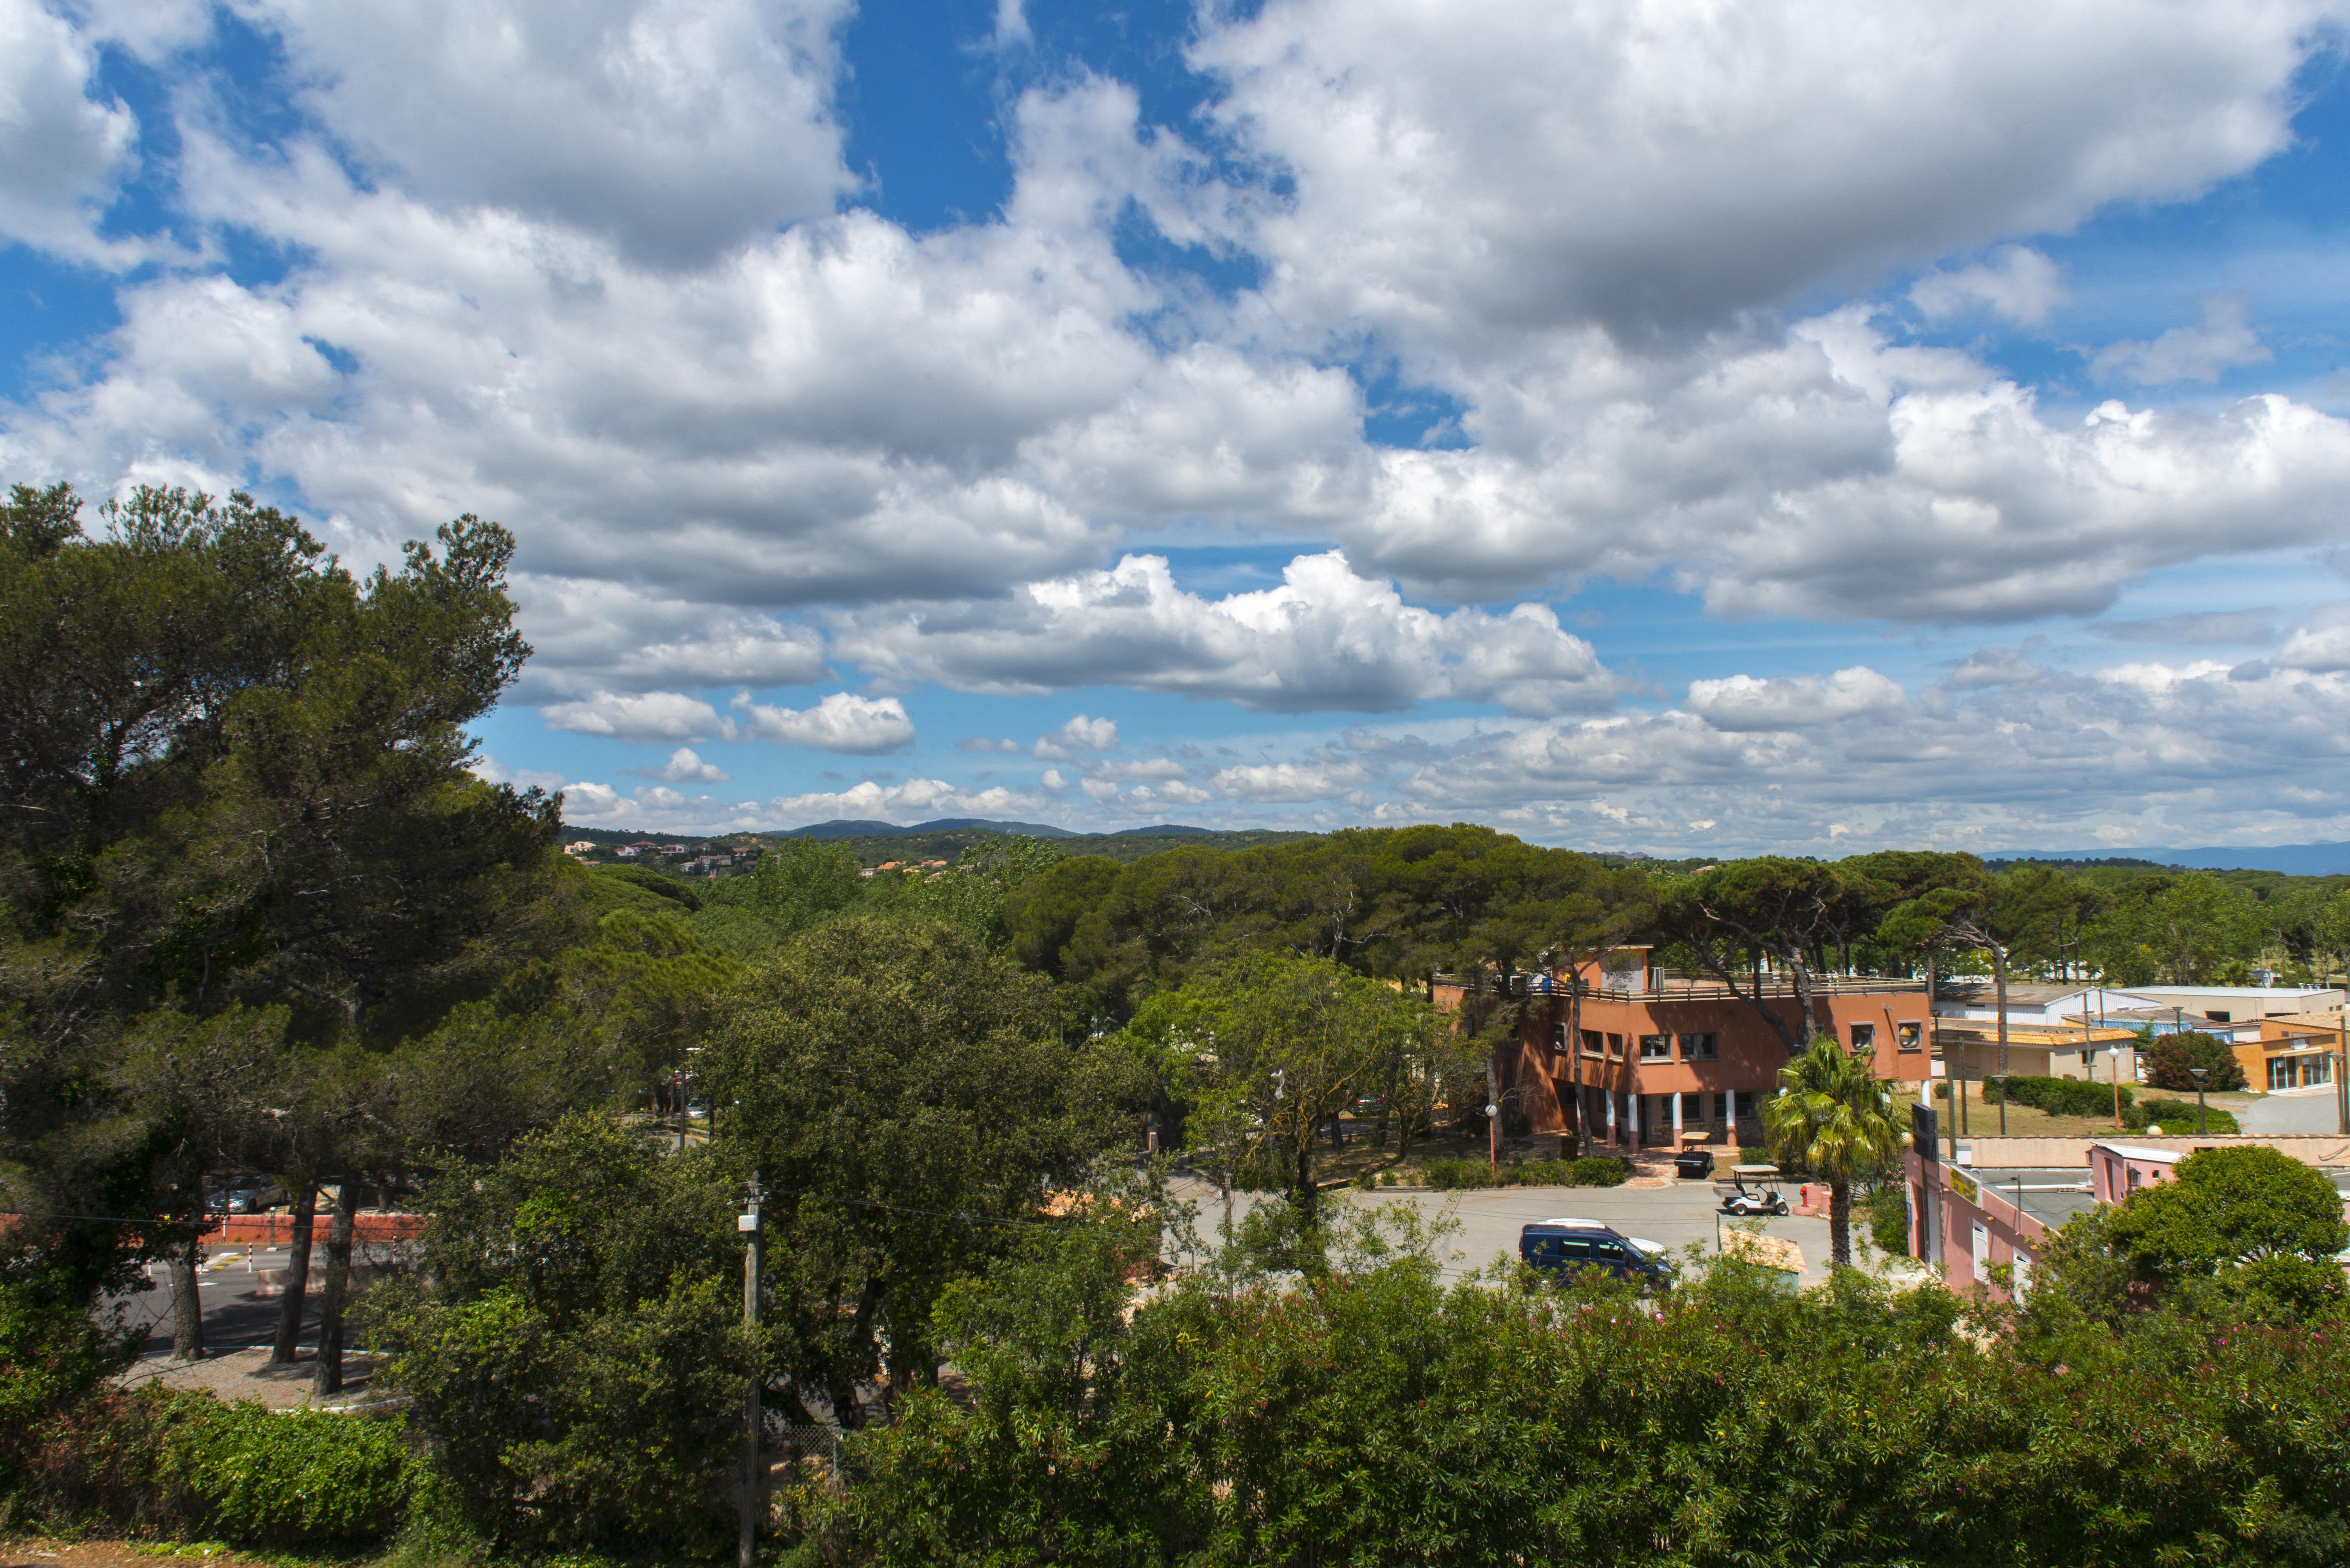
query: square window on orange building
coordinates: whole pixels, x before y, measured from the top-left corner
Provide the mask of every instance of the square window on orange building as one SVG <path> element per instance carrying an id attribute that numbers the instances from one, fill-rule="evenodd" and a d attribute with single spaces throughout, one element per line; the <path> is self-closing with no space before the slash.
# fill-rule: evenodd
<path id="1" fill-rule="evenodd" d="M 1681 1058 L 1685 1061 L 1711 1061 L 1717 1058 L 1716 1034 L 1710 1033 L 1683 1033 L 1680 1037 Z"/>
<path id="2" fill-rule="evenodd" d="M 1922 1025 L 1918 1023 L 1899 1023 L 1895 1025 L 1898 1050 L 1908 1052 L 1919 1050 L 1921 1046 Z"/>
<path id="3" fill-rule="evenodd" d="M 1875 1027 L 1873 1023 L 1854 1023 L 1849 1026 L 1851 1050 L 1856 1053 L 1873 1050 L 1875 1040 Z"/>
<path id="4" fill-rule="evenodd" d="M 1600 1032 L 1593 1030 L 1584 1030 L 1580 1032 L 1583 1054 L 1594 1056 L 1601 1055 L 1603 1047 L 1603 1036 Z"/>
<path id="5" fill-rule="evenodd" d="M 1671 1058 L 1671 1037 L 1668 1034 L 1645 1034 L 1638 1037 L 1639 1059 L 1643 1061 L 1666 1061 Z"/>
<path id="6" fill-rule="evenodd" d="M 1620 1059 L 1624 1056 L 1625 1038 L 1622 1034 L 1611 1032 L 1607 1034 L 1607 1055 L 1612 1059 Z"/>

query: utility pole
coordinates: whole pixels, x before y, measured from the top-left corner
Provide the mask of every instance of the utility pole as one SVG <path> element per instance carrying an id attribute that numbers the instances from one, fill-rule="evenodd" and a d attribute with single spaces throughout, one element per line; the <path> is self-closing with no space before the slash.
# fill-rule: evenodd
<path id="1" fill-rule="evenodd" d="M 763 1500 L 759 1471 L 762 1430 L 761 1375 L 755 1371 L 748 1381 L 744 1403 L 744 1424 L 738 1507 L 738 1568 L 753 1568 L 758 1508 Z M 738 1218 L 738 1229 L 745 1235 L 743 1318 L 746 1328 L 755 1327 L 759 1320 L 759 1285 L 762 1252 L 760 1221 L 761 1185 L 754 1173 L 748 1184 L 748 1205 Z"/>
<path id="2" fill-rule="evenodd" d="M 2118 1044 L 2109 1045 L 2109 1075 L 2113 1079 L 2113 1086 L 2115 1115 L 2114 1125 L 2116 1131 L 2122 1128 L 2122 1112 L 2118 1075 Z"/>
<path id="3" fill-rule="evenodd" d="M 2204 1081 L 2209 1069 L 2198 1066 L 2188 1069 L 2196 1082 L 2198 1099 L 2198 1137 L 2206 1136 L 2207 1123 Z"/>
<path id="4" fill-rule="evenodd" d="M 2345 1001 L 2344 1011 L 2338 1020 L 2338 1038 L 2340 1048 L 2336 1060 L 2337 1127 L 2341 1134 L 2350 1137 L 2350 1001 Z"/>

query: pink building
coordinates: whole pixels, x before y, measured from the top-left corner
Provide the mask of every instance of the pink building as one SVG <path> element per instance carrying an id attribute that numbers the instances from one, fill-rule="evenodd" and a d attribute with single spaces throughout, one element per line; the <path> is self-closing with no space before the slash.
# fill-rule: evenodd
<path id="1" fill-rule="evenodd" d="M 1907 1157 L 1910 1256 L 1935 1266 L 1953 1289 L 1977 1288 L 1995 1301 L 2026 1293 L 2046 1233 L 2092 1208 L 2125 1202 L 2136 1190 L 2172 1179 L 2182 1152 L 2111 1141 L 2092 1145 L 2085 1167 L 1971 1168 L 1945 1161 L 1933 1148 L 1913 1147 Z M 2350 1172 L 2327 1171 L 2345 1199 L 2345 1220 L 2350 1220 Z"/>

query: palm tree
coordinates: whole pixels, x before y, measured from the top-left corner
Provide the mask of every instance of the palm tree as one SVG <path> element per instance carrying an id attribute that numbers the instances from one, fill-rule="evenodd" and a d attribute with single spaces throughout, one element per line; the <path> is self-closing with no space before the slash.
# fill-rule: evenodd
<path id="1" fill-rule="evenodd" d="M 1763 1129 L 1777 1157 L 1785 1163 L 1800 1163 L 1829 1182 L 1831 1252 L 1835 1266 L 1850 1266 L 1850 1184 L 1855 1173 L 1891 1158 L 1911 1141 L 1906 1117 L 1899 1114 L 1891 1084 L 1875 1077 L 1869 1054 L 1848 1053 L 1833 1038 L 1821 1034 L 1778 1072 L 1779 1094 L 1761 1106 Z"/>

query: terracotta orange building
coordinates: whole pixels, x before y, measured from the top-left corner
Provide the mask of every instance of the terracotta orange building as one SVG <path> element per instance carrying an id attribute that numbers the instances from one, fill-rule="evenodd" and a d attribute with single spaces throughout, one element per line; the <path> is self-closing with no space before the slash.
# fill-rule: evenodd
<path id="1" fill-rule="evenodd" d="M 1529 1120 L 1537 1136 L 1585 1129 L 1589 1143 L 1616 1147 L 1676 1147 L 1689 1132 L 1723 1140 L 1745 1124 L 1744 1143 L 1759 1142 L 1758 1099 L 1775 1092 L 1777 1071 L 1790 1059 L 1786 1042 L 1763 1015 L 1764 1008 L 1784 1021 L 1796 1039 L 1804 1037 L 1794 985 L 1783 976 L 1742 978 L 1737 992 L 1711 979 L 1664 973 L 1652 966 L 1649 948 L 1628 946 L 1589 958 L 1568 972 L 1554 970 L 1487 978 L 1475 988 L 1460 977 L 1437 976 L 1434 997 L 1440 1006 L 1477 1009 L 1490 1019 L 1511 1008 L 1519 1019 L 1516 1037 L 1498 1051 L 1496 1067 L 1508 1107 Z M 1816 1014 L 1846 1047 L 1872 1051 L 1878 1076 L 1908 1085 L 1910 1096 L 1930 1076 L 1927 992 L 1923 980 L 1820 976 L 1813 981 Z"/>

